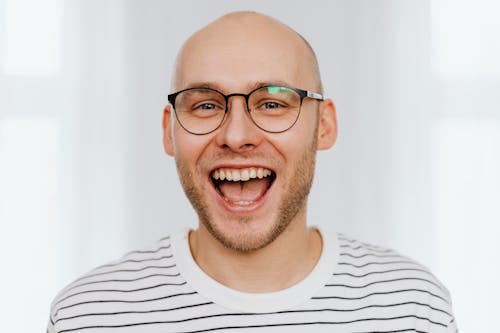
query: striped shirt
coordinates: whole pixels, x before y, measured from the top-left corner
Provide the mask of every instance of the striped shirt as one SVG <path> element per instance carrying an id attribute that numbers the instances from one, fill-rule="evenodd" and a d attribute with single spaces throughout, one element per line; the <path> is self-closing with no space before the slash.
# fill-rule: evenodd
<path id="1" fill-rule="evenodd" d="M 188 241 L 188 229 L 161 239 L 148 249 L 130 252 L 120 259 L 95 269 L 72 283 L 60 292 L 53 302 L 47 332 L 51 333 L 78 332 L 87 333 L 176 332 L 180 333 L 197 332 L 304 332 L 308 330 L 315 332 L 359 333 L 370 332 L 432 332 L 457 333 L 448 292 L 428 270 L 412 260 L 390 250 L 360 242 L 339 234 L 322 230 L 323 248 L 321 256 L 313 271 L 302 281 L 287 289 L 271 293 L 253 294 L 232 290 L 209 277 L 197 266 L 190 253 Z"/>

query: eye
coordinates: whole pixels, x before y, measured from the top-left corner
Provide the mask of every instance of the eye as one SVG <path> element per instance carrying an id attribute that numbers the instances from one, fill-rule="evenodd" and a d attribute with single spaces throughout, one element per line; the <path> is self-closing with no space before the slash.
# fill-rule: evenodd
<path id="1" fill-rule="evenodd" d="M 198 118 L 205 118 L 218 117 L 223 114 L 224 109 L 221 104 L 214 100 L 205 100 L 199 102 L 195 104 L 191 107 L 190 116 Z"/>
<path id="2" fill-rule="evenodd" d="M 204 103 L 200 105 L 197 107 L 203 110 L 212 110 L 216 108 L 216 106 L 214 104 L 210 103 Z"/>
<path id="3" fill-rule="evenodd" d="M 215 101 L 201 101 L 199 102 L 194 104 L 191 108 L 193 111 L 214 111 L 218 110 L 223 109 L 223 107 L 219 102 Z"/>
<path id="4" fill-rule="evenodd" d="M 266 109 L 275 109 L 281 107 L 281 105 L 279 103 L 272 101 L 268 102 L 263 103 L 263 107 Z"/>

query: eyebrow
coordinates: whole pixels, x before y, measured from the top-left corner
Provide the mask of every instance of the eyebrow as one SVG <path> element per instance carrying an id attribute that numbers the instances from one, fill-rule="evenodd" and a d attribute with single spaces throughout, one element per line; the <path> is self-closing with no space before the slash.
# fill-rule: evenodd
<path id="1" fill-rule="evenodd" d="M 258 88 L 266 86 L 291 86 L 290 83 L 286 82 L 282 80 L 272 80 L 268 81 L 259 81 L 251 82 L 248 86 L 248 92 Z M 221 85 L 216 82 L 204 81 L 202 82 L 194 82 L 187 85 L 182 89 L 199 88 L 207 88 L 216 90 L 222 92 L 226 93 L 225 89 L 223 89 Z M 235 92 L 230 92 L 233 93 Z"/>

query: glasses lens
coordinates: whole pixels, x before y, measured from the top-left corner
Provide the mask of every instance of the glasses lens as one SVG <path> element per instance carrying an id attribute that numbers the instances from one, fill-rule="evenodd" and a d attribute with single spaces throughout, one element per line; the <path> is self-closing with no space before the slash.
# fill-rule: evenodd
<path id="1" fill-rule="evenodd" d="M 225 114 L 226 104 L 224 96 L 220 93 L 210 89 L 196 88 L 184 91 L 177 95 L 175 102 L 175 110 L 178 120 L 183 127 L 188 131 L 195 134 L 203 134 L 208 133 L 216 129 L 222 122 Z"/>
<path id="2" fill-rule="evenodd" d="M 267 86 L 254 91 L 250 96 L 248 102 L 251 116 L 256 125 L 266 131 L 273 132 L 281 132 L 290 128 L 297 120 L 300 110 L 301 99 L 299 94 L 292 89 L 280 86 Z"/>

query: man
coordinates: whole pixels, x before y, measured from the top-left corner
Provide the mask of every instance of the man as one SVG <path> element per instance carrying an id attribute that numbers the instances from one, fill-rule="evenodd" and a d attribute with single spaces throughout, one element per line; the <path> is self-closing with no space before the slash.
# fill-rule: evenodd
<path id="1" fill-rule="evenodd" d="M 328 230 L 308 226 L 306 222 L 307 197 L 312 183 L 316 151 L 330 148 L 336 140 L 337 128 L 335 108 L 331 99 L 324 99 L 316 56 L 308 43 L 292 29 L 269 17 L 251 12 L 236 12 L 222 17 L 194 34 L 179 52 L 169 104 L 165 109 L 163 122 L 165 151 L 175 159 L 181 183 L 199 218 L 198 229 L 169 235 L 149 249 L 131 252 L 119 260 L 98 268 L 69 285 L 54 299 L 48 332 L 303 332 L 309 329 L 315 332 L 457 332 L 447 291 L 425 268 L 393 251 L 362 243 Z"/>

